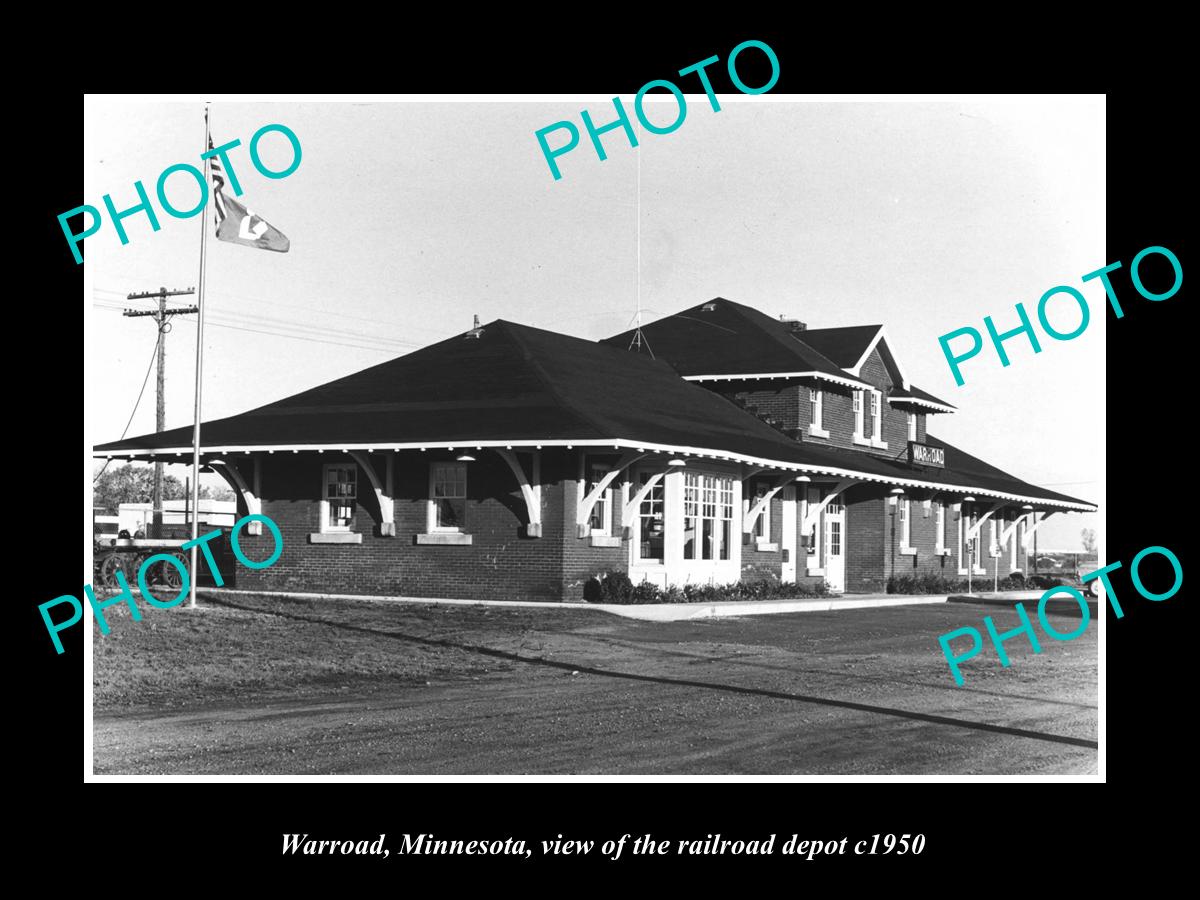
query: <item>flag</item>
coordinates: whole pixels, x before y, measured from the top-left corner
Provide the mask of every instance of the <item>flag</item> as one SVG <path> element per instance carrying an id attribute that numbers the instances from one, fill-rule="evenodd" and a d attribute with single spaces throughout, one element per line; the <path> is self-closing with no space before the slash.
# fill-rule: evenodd
<path id="1" fill-rule="evenodd" d="M 278 252 L 287 252 L 290 247 L 289 239 L 259 216 L 236 200 L 224 194 L 225 181 L 218 157 L 213 157 L 210 161 L 213 184 L 213 198 L 217 229 L 216 237 L 221 240 Z M 213 144 L 210 136 L 208 148 L 213 149 Z"/>

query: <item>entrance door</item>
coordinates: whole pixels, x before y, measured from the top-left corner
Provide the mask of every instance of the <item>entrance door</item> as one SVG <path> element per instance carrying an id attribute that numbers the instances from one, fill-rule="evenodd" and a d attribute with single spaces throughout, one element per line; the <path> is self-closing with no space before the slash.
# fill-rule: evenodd
<path id="1" fill-rule="evenodd" d="M 829 584 L 831 591 L 842 592 L 845 588 L 845 513 L 840 496 L 831 500 L 825 510 L 825 579 Z"/>
<path id="2" fill-rule="evenodd" d="M 792 583 L 796 581 L 797 569 L 797 512 L 796 487 L 788 486 L 782 489 L 782 540 L 781 547 L 783 558 L 781 574 L 781 581 L 785 583 Z"/>

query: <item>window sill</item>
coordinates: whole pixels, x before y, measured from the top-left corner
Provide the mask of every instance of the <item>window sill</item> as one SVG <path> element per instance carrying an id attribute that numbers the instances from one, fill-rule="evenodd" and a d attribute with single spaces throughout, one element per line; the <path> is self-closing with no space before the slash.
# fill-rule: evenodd
<path id="1" fill-rule="evenodd" d="M 934 554 L 935 557 L 949 557 L 951 553 L 950 549 L 946 548 L 936 548 Z"/>
<path id="2" fill-rule="evenodd" d="M 963 568 L 959 568 L 956 573 L 961 576 L 965 576 L 968 574 L 967 569 Z"/>
<path id="3" fill-rule="evenodd" d="M 823 577 L 825 574 L 824 568 L 814 569 L 808 568 L 810 569 L 806 569 L 806 575 L 811 577 L 814 576 L 819 576 Z"/>
<path id="4" fill-rule="evenodd" d="M 881 449 L 888 449 L 888 443 L 885 441 L 872 439 L 870 446 L 874 448 Z"/>
<path id="5" fill-rule="evenodd" d="M 905 556 L 916 556 L 918 551 L 916 547 L 906 547 L 902 546 L 899 550 L 900 555 Z"/>
<path id="6" fill-rule="evenodd" d="M 982 567 L 975 567 L 973 574 L 982 576 L 987 574 L 986 569 Z"/>
<path id="7" fill-rule="evenodd" d="M 779 552 L 779 544 L 771 542 L 757 542 L 755 546 L 755 552 Z"/>
<path id="8" fill-rule="evenodd" d="M 828 439 L 830 436 L 830 431 L 810 425 L 807 432 L 810 437 L 823 438 Z"/>
<path id="9" fill-rule="evenodd" d="M 415 536 L 417 545 L 471 545 L 473 541 L 473 535 L 465 533 L 453 532 L 435 532 L 433 533 L 419 533 Z"/>
<path id="10" fill-rule="evenodd" d="M 619 547 L 622 545 L 622 538 L 615 536 L 592 534 L 590 540 L 591 547 L 608 547 L 606 548 Z"/>
<path id="11" fill-rule="evenodd" d="M 310 533 L 308 537 L 311 544 L 362 544 L 362 534 L 351 532 L 325 532 L 323 533 Z"/>
<path id="12" fill-rule="evenodd" d="M 871 446 L 871 442 L 864 438 L 856 435 L 852 438 L 852 442 L 857 445 L 864 446 Z"/>

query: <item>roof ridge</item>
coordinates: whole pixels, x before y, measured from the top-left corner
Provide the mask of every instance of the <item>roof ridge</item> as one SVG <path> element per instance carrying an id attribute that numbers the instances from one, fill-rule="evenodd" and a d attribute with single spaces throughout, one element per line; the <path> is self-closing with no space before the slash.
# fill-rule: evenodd
<path id="1" fill-rule="evenodd" d="M 815 355 L 819 359 L 816 361 L 826 363 L 835 370 L 844 374 L 849 378 L 854 377 L 842 367 L 838 365 L 815 348 L 813 348 L 794 334 L 787 336 L 782 335 L 768 329 L 748 315 L 746 311 L 751 311 L 773 323 L 776 321 L 760 310 L 720 297 L 731 305 L 739 316 L 782 346 L 793 351 L 797 348 L 788 343 L 789 338 L 803 345 L 804 349 Z"/>

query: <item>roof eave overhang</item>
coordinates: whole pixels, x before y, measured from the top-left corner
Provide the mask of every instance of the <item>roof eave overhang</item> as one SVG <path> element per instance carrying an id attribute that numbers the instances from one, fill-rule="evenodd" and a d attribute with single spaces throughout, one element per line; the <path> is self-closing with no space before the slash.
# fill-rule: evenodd
<path id="1" fill-rule="evenodd" d="M 622 438 L 577 440 L 558 438 L 552 439 L 475 440 L 418 442 L 329 443 L 259 445 L 216 445 L 202 448 L 202 456 L 216 456 L 310 452 L 327 453 L 348 453 L 352 451 L 383 452 L 396 450 L 537 449 L 548 447 L 579 447 L 610 448 L 615 451 L 630 450 L 655 454 L 667 454 L 749 464 L 755 466 L 794 472 L 798 475 L 815 475 L 854 479 L 866 483 L 875 483 L 944 491 L 984 497 L 997 501 L 1030 504 L 1042 509 L 1094 512 L 1098 508 L 1091 504 L 1074 503 L 992 490 L 971 485 L 938 482 L 860 472 L 850 468 L 791 462 L 708 448 L 641 442 Z M 188 446 L 151 449 L 93 451 L 96 458 L 162 461 L 192 459 L 192 448 Z"/>
<path id="2" fill-rule="evenodd" d="M 825 381 L 847 387 L 870 389 L 870 385 L 858 379 L 817 371 L 799 371 L 795 372 L 730 374 L 712 374 L 683 376 L 685 380 L 699 382 L 785 379 L 806 378 Z"/>
<path id="3" fill-rule="evenodd" d="M 900 405 L 911 405 L 929 409 L 940 412 L 952 413 L 957 412 L 957 409 L 948 405 L 911 397 L 888 397 L 889 404 Z"/>

